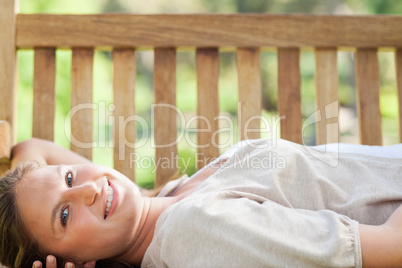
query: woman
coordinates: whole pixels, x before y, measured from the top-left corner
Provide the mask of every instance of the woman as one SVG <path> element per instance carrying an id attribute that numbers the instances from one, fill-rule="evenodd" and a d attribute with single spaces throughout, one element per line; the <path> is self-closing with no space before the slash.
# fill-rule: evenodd
<path id="1" fill-rule="evenodd" d="M 401 263 L 402 241 L 402 183 L 398 178 L 402 171 L 402 160 L 350 153 L 324 153 L 318 158 L 311 155 L 303 146 L 280 140 L 260 140 L 243 142 L 221 157 L 219 164 L 209 166 L 185 182 L 168 184 L 159 198 L 142 197 L 137 187 L 121 174 L 111 169 L 96 165 L 52 143 L 34 139 L 16 146 L 13 151 L 13 166 L 22 161 L 35 159 L 42 165 L 18 168 L 2 180 L 10 183 L 10 177 L 19 177 L 11 187 L 3 182 L 0 188 L 1 242 L 1 261 L 10 266 L 21 260 L 32 263 L 32 259 L 52 253 L 61 262 L 70 261 L 77 266 L 93 267 L 96 261 L 107 259 L 144 267 L 311 267 L 331 266 L 336 267 L 396 267 Z M 11 238 L 20 243 L 14 248 L 6 246 Z M 47 267 L 56 267 L 55 257 L 50 256 Z M 336 168 L 327 164 L 336 157 L 339 162 Z M 17 226 L 12 230 L 7 229 L 13 224 Z"/>
<path id="2" fill-rule="evenodd" d="M 20 229 L 14 232 L 27 233 L 21 243 L 32 237 L 29 246 L 35 248 L 34 251 L 50 253 L 57 256 L 62 256 L 66 260 L 75 260 L 76 264 L 91 267 L 95 262 L 88 261 L 88 255 L 94 260 L 98 260 L 117 256 L 125 251 L 129 257 L 126 262 L 139 266 L 146 249 L 152 238 L 153 229 L 157 218 L 166 207 L 180 200 L 185 196 L 206 177 L 210 175 L 217 168 L 211 167 L 206 169 L 168 198 L 154 198 L 142 197 L 137 186 L 124 176 L 116 171 L 105 167 L 93 164 L 86 159 L 53 143 L 37 139 L 32 139 L 14 146 L 12 153 L 12 166 L 16 167 L 20 162 L 35 160 L 39 164 L 33 163 L 19 167 L 0 181 L 8 185 L 1 185 L 2 198 L 6 189 L 14 180 L 15 201 L 20 220 L 24 222 Z M 11 250 L 3 245 L 15 240 L 3 235 L 2 258 Z M 16 257 L 12 256 L 11 260 L 1 260 L 11 267 L 16 260 L 21 261 Z M 22 255 L 33 255 L 34 260 L 44 254 L 34 254 L 30 252 L 22 252 Z M 3 217 L 2 221 L 6 221 L 10 213 L 0 213 Z M 117 260 L 126 260 L 126 256 L 121 255 Z M 18 188 L 18 177 L 23 181 Z M 14 221 L 10 220 L 9 225 L 14 225 Z M 6 199 L 2 199 L 0 203 L 5 203 Z M 15 248 L 24 247 L 16 244 Z M 108 205 L 108 198 L 112 199 Z"/>

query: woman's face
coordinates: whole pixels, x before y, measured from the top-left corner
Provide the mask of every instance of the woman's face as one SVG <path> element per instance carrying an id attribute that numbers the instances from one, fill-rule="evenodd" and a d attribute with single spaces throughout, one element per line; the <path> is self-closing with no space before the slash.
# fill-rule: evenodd
<path id="1" fill-rule="evenodd" d="M 114 257 L 126 251 L 133 244 L 135 232 L 134 226 L 138 226 L 142 204 L 142 199 L 137 187 L 126 177 L 115 170 L 94 164 L 71 166 L 45 166 L 26 174 L 16 189 L 18 207 L 24 224 L 38 242 L 41 249 L 44 249 L 46 253 L 60 256 L 70 261 L 81 262 L 110 258 Z"/>

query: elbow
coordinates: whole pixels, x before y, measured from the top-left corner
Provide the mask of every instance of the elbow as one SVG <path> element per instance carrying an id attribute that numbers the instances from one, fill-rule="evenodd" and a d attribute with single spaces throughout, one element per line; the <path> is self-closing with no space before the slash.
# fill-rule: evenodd
<path id="1" fill-rule="evenodd" d="M 43 146 L 46 141 L 36 138 L 30 138 L 13 146 L 11 149 L 10 158 L 12 167 L 14 166 L 21 161 L 32 160 L 38 161 L 38 154 L 39 155 L 43 154 L 41 152 L 43 148 Z M 42 158 L 39 159 L 40 161 Z"/>
<path id="2" fill-rule="evenodd" d="M 18 143 L 11 148 L 11 157 L 12 159 L 14 155 L 20 151 L 21 151 L 35 147 L 39 140 L 40 139 L 35 138 L 32 138 L 28 139 L 19 143 Z"/>

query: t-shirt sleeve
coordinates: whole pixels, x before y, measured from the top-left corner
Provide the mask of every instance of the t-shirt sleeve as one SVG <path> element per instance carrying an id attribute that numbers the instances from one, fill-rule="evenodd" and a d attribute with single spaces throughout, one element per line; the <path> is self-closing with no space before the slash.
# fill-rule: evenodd
<path id="1" fill-rule="evenodd" d="M 201 199 L 193 198 L 177 204 L 163 213 L 158 221 L 153 241 L 146 254 L 142 267 L 324 267 L 362 267 L 361 258 L 360 242 L 357 222 L 347 217 L 328 210 L 311 211 L 307 210 L 288 208 L 271 201 L 255 201 L 248 198 L 239 197 L 237 193 L 222 192 L 212 194 Z"/>

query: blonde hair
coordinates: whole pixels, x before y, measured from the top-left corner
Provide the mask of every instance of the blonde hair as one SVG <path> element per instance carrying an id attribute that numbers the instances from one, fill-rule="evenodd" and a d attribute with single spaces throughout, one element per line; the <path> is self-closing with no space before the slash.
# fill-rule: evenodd
<path id="1" fill-rule="evenodd" d="M 8 267 L 31 267 L 34 260 L 43 260 L 44 258 L 39 254 L 37 242 L 33 240 L 23 223 L 20 216 L 16 202 L 16 187 L 24 175 L 39 167 L 39 164 L 35 162 L 28 162 L 18 165 L 15 169 L 7 171 L 0 180 L 0 262 Z"/>

